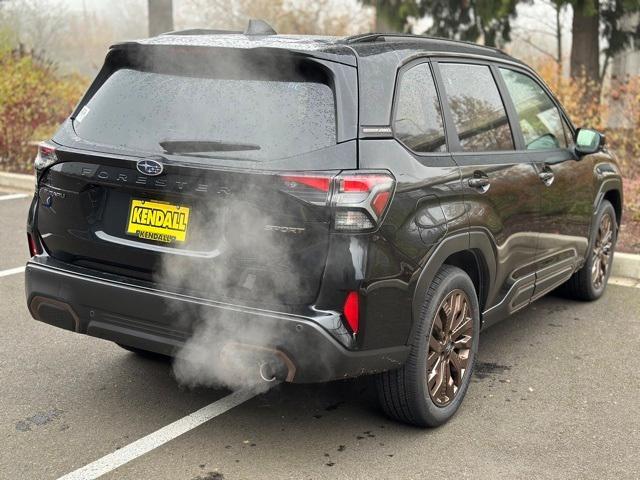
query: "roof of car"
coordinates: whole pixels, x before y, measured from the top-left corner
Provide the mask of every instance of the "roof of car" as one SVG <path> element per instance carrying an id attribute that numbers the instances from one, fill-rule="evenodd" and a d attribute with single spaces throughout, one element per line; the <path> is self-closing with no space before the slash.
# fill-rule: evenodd
<path id="1" fill-rule="evenodd" d="M 335 37 L 296 35 L 247 35 L 241 32 L 218 31 L 214 30 L 193 29 L 184 31 L 171 32 L 144 39 L 116 44 L 111 48 L 122 48 L 134 45 L 151 46 L 204 47 L 239 49 L 256 49 L 285 50 L 352 65 L 356 65 L 354 51 L 347 46 L 338 42 L 339 38 Z"/>
<path id="2" fill-rule="evenodd" d="M 264 35 L 246 34 L 241 32 L 201 29 L 191 29 L 168 33 L 127 43 L 134 43 L 142 45 L 189 46 L 248 49 L 262 48 L 281 49 L 307 53 L 311 55 L 318 54 L 326 54 L 320 56 L 351 56 L 368 57 L 393 53 L 398 58 L 408 57 L 420 54 L 441 55 L 451 54 L 480 56 L 509 61 L 518 61 L 501 50 L 472 43 L 420 35 L 385 33 L 370 33 L 347 37 L 307 35 Z"/>
<path id="3" fill-rule="evenodd" d="M 445 38 L 420 35 L 392 33 L 368 33 L 344 38 L 341 42 L 351 46 L 359 55 L 366 56 L 385 53 L 391 51 L 403 50 L 434 54 L 434 55 L 454 53 L 459 54 L 478 55 L 508 60 L 513 60 L 513 58 L 501 50 L 495 48 L 464 41 L 453 40 Z"/>
<path id="4" fill-rule="evenodd" d="M 338 43 L 339 37 L 298 35 L 247 35 L 240 32 L 198 30 L 171 32 L 138 41 L 138 43 L 150 45 L 202 46 L 236 48 L 279 48 L 304 51 L 315 51 L 333 49 Z"/>

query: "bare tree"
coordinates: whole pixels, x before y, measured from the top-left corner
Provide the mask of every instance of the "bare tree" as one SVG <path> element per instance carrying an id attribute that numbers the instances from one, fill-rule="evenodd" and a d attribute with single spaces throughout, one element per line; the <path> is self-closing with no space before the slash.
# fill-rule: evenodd
<path id="1" fill-rule="evenodd" d="M 172 0 L 148 0 L 148 12 L 149 34 L 151 36 L 155 36 L 165 32 L 174 30 L 173 13 L 173 4 Z"/>
<path id="2" fill-rule="evenodd" d="M 363 6 L 356 0 L 345 1 L 329 0 L 317 0 L 310 2 L 295 0 L 184 0 L 179 15 L 179 23 L 181 27 L 200 27 L 224 29 L 243 30 L 249 18 L 260 18 L 270 23 L 279 33 L 300 34 L 348 35 L 370 30 L 373 26 L 374 16 L 372 9 Z"/>
<path id="3" fill-rule="evenodd" d="M 516 40 L 523 43 L 536 52 L 551 59 L 556 63 L 558 80 L 562 75 L 564 60 L 564 30 L 563 28 L 566 23 L 566 18 L 567 4 L 562 0 L 538 0 L 538 5 L 545 5 L 548 9 L 553 11 L 553 19 L 538 15 L 534 16 L 524 13 L 520 15 L 521 20 L 527 20 L 523 25 L 515 27 L 512 33 L 512 37 Z"/>
<path id="4" fill-rule="evenodd" d="M 66 27 L 66 19 L 68 11 L 60 0 L 3 0 L 0 4 L 0 29 L 4 30 L 10 34 L 12 43 L 21 44 L 41 55 L 56 45 L 67 32 Z"/>
<path id="5" fill-rule="evenodd" d="M 147 0 L 110 0 L 109 9 L 85 9 L 81 11 L 70 11 L 65 22 L 66 34 L 55 46 L 50 48 L 47 53 L 49 57 L 56 59 L 64 71 L 77 71 L 88 76 L 93 76 L 103 63 L 105 55 L 110 45 L 121 41 L 137 39 L 148 35 L 147 9 Z"/>

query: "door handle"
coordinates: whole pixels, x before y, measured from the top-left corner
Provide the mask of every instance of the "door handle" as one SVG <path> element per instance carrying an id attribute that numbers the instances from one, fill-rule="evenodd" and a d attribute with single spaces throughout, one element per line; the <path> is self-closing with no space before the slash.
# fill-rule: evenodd
<path id="1" fill-rule="evenodd" d="M 478 189 L 482 189 L 485 191 L 489 188 L 490 184 L 490 180 L 488 178 L 484 177 L 473 177 L 468 180 L 468 185 L 473 188 Z"/>
<path id="2" fill-rule="evenodd" d="M 540 179 L 541 179 L 546 186 L 550 186 L 553 183 L 554 179 L 554 173 L 550 170 L 546 170 L 544 171 L 543 171 L 538 174 Z"/>

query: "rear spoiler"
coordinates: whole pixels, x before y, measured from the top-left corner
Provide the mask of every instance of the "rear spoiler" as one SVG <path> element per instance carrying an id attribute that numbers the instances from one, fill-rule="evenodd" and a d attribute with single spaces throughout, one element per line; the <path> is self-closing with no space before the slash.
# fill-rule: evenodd
<path id="1" fill-rule="evenodd" d="M 117 43 L 110 46 L 110 50 L 118 50 L 136 48 L 147 48 L 158 46 L 181 48 L 213 48 L 262 51 L 266 53 L 276 54 L 280 52 L 284 54 L 292 54 L 339 63 L 354 67 L 358 66 L 354 51 L 350 47 L 340 44 L 329 42 L 312 41 L 308 40 L 304 41 L 294 37 L 288 37 L 273 35 L 256 36 L 242 33 L 190 34 L 186 35 L 179 32 L 176 34 L 170 33 L 151 38 Z"/>

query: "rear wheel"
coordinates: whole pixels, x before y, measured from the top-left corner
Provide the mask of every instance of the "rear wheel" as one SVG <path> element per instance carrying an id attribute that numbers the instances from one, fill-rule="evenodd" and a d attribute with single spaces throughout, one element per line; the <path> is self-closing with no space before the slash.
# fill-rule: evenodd
<path id="1" fill-rule="evenodd" d="M 399 369 L 379 374 L 376 380 L 379 401 L 386 414 L 402 422 L 425 427 L 433 427 L 443 424 L 453 416 L 461 404 L 469 385 L 479 341 L 479 309 L 477 297 L 473 283 L 464 271 L 456 267 L 444 265 L 437 274 L 425 298 L 407 362 Z"/>
<path id="2" fill-rule="evenodd" d="M 618 229 L 617 224 L 615 210 L 609 201 L 604 200 L 601 204 L 597 213 L 592 231 L 589 253 L 584 266 L 571 277 L 563 286 L 562 291 L 568 297 L 580 300 L 591 301 L 600 298 L 604 292 L 611 270 Z"/>

